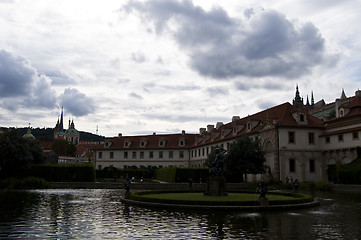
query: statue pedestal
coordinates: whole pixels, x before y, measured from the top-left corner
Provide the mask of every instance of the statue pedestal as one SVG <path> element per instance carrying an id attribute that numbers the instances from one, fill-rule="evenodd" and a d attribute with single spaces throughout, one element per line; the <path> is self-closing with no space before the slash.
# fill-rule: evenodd
<path id="1" fill-rule="evenodd" d="M 259 200 L 260 206 L 268 206 L 268 201 L 267 197 L 263 196 L 265 197 L 259 197 Z"/>
<path id="2" fill-rule="evenodd" d="M 226 182 L 224 177 L 222 176 L 209 176 L 208 178 L 207 185 L 207 189 L 205 193 L 205 195 L 216 196 L 227 196 L 226 189 Z"/>

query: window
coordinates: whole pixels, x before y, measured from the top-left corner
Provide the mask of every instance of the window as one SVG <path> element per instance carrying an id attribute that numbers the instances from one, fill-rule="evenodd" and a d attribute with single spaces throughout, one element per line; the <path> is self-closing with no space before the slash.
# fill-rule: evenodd
<path id="1" fill-rule="evenodd" d="M 358 132 L 353 132 L 353 140 L 355 140 L 359 139 Z"/>
<path id="2" fill-rule="evenodd" d="M 304 122 L 305 120 L 304 115 L 302 114 L 300 114 L 300 122 Z"/>
<path id="3" fill-rule="evenodd" d="M 159 151 L 159 158 L 163 158 L 163 151 Z"/>
<path id="4" fill-rule="evenodd" d="M 153 151 L 150 151 L 149 154 L 149 158 L 153 158 Z"/>
<path id="5" fill-rule="evenodd" d="M 289 172 L 295 172 L 295 159 L 289 159 Z"/>
<path id="6" fill-rule="evenodd" d="M 125 147 L 128 147 L 128 141 L 125 141 L 124 144 Z"/>
<path id="7" fill-rule="evenodd" d="M 290 143 L 295 143 L 295 132 L 288 132 L 289 142 Z"/>
<path id="8" fill-rule="evenodd" d="M 315 160 L 310 160 L 309 163 L 309 171 L 312 173 L 316 172 L 315 171 Z"/>
<path id="9" fill-rule="evenodd" d="M 169 151 L 169 158 L 173 158 L 173 151 Z"/>
<path id="10" fill-rule="evenodd" d="M 143 159 L 144 159 L 144 152 L 142 152 L 144 151 L 140 152 L 140 158 Z"/>
<path id="11" fill-rule="evenodd" d="M 179 144 L 180 146 L 184 146 L 184 140 L 180 140 Z"/>
<path id="12" fill-rule="evenodd" d="M 110 152 L 110 154 L 109 158 L 112 159 L 114 158 L 114 152 Z"/>
<path id="13" fill-rule="evenodd" d="M 184 158 L 184 151 L 180 151 L 179 153 L 179 157 L 182 158 Z"/>
<path id="14" fill-rule="evenodd" d="M 326 136 L 325 141 L 326 143 L 330 143 L 330 137 L 328 136 Z"/>
<path id="15" fill-rule="evenodd" d="M 128 157 L 128 152 L 124 152 L 124 158 L 127 159 Z"/>
<path id="16" fill-rule="evenodd" d="M 313 132 L 309 132 L 308 134 L 309 144 L 314 144 L 315 142 L 314 137 L 314 133 Z"/>
<path id="17" fill-rule="evenodd" d="M 134 160 L 137 156 L 137 153 L 136 152 L 132 152 L 132 157 Z"/>
<path id="18" fill-rule="evenodd" d="M 102 152 L 98 152 L 98 158 L 101 159 L 102 157 Z"/>
<path id="19" fill-rule="evenodd" d="M 205 154 L 205 148 L 202 148 L 202 156 L 206 155 Z"/>
<path id="20" fill-rule="evenodd" d="M 338 135 L 338 140 L 339 142 L 343 142 L 343 135 L 341 134 Z"/>

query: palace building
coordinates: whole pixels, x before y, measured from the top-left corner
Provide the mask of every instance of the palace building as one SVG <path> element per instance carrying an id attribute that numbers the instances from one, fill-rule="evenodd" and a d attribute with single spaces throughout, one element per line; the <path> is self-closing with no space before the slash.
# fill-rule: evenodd
<path id="1" fill-rule="evenodd" d="M 287 102 L 245 117 L 234 116 L 229 123 L 219 122 L 215 125 L 209 125 L 205 128 L 201 128 L 198 134 L 188 134 L 184 132 L 176 134 L 157 134 L 141 136 L 119 136 L 112 138 L 107 138 L 102 146 L 94 149 L 94 162 L 97 169 L 112 166 L 119 168 L 124 168 L 133 166 L 142 167 L 165 167 L 169 166 L 186 167 L 199 167 L 203 165 L 213 147 L 220 146 L 227 150 L 238 137 L 246 135 L 253 139 L 259 140 L 265 153 L 266 163 L 268 171 L 264 176 L 247 175 L 247 180 L 271 179 L 285 181 L 287 176 L 303 181 L 328 180 L 327 172 L 330 167 L 338 162 L 343 163 L 349 163 L 357 157 L 357 149 L 361 144 L 360 136 L 361 130 L 361 91 L 356 91 L 355 96 L 347 97 L 343 90 L 340 98 L 331 103 L 327 104 L 322 100 L 314 104 L 313 93 L 310 104 L 307 96 L 307 101 L 304 105 L 297 85 L 295 97 L 291 104 Z"/>

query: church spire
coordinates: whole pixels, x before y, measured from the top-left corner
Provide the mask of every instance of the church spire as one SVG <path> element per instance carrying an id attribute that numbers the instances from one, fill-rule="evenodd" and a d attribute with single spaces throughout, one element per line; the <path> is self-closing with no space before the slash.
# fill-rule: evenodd
<path id="1" fill-rule="evenodd" d="M 314 98 L 313 91 L 311 91 L 311 104 L 313 107 L 314 103 Z"/>
<path id="2" fill-rule="evenodd" d="M 296 90 L 295 97 L 293 101 L 293 105 L 297 107 L 302 107 L 304 105 L 303 102 L 303 98 L 300 97 L 299 91 L 298 84 L 296 86 Z"/>
<path id="3" fill-rule="evenodd" d="M 345 93 L 344 90 L 345 89 L 342 89 L 341 100 L 346 99 L 347 98 Z"/>

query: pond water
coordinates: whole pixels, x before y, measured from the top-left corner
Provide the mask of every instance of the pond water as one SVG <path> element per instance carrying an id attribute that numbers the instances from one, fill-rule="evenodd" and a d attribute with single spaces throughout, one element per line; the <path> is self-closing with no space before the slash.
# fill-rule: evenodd
<path id="1" fill-rule="evenodd" d="M 65 189 L 57 190 L 0 191 L 0 239 L 361 239 L 361 194 L 331 193 L 316 194 L 321 200 L 321 205 L 313 208 L 290 211 L 250 212 L 203 212 L 186 210 L 182 211 L 142 208 L 121 203 L 122 190 L 87 189 L 75 190 Z"/>

